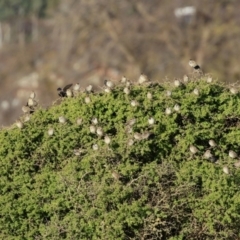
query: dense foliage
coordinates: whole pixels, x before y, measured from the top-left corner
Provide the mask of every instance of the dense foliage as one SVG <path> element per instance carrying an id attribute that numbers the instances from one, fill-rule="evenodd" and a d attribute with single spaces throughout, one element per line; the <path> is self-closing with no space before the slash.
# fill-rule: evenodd
<path id="1" fill-rule="evenodd" d="M 198 80 L 194 79 L 177 87 L 170 83 L 163 86 L 156 83 L 145 85 L 131 85 L 129 96 L 123 92 L 124 86 L 120 84 L 109 93 L 80 93 L 77 97 L 63 99 L 60 104 L 54 104 L 48 109 L 39 109 L 31 117 L 30 121 L 24 123 L 24 127 L 20 129 L 15 126 L 0 131 L 0 239 L 7 239 L 218 239 L 240 239 L 240 233 L 240 172 L 236 165 L 237 159 L 230 158 L 229 150 L 239 153 L 240 132 L 239 128 L 240 104 L 240 95 L 216 82 L 206 82 L 207 76 Z M 90 126 L 103 129 L 103 135 L 90 132 Z M 211 150 L 212 158 L 208 158 L 203 155 L 207 150 Z M 67 119 L 66 123 L 59 123 L 59 116 L 63 116 Z M 189 151 L 191 145 L 199 150 L 194 154 Z M 211 147 L 208 140 L 214 140 L 217 145 Z M 98 119 L 98 123 L 92 124 L 93 117 Z M 110 143 L 106 144 L 106 135 L 111 139 Z M 86 96 L 90 97 L 90 102 L 85 104 Z M 223 172 L 223 167 L 228 168 L 229 173 Z M 53 136 L 48 131 L 51 127 L 53 131 Z"/>

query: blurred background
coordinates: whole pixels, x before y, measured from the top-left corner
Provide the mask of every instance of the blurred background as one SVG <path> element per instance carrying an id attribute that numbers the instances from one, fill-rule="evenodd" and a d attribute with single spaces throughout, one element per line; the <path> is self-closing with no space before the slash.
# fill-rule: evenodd
<path id="1" fill-rule="evenodd" d="M 222 81 L 230 83 L 238 81 L 240 77 L 240 0 L 220 0 L 216 1 L 202 0 L 153 0 L 149 1 L 137 0 L 39 0 L 0 0 L 0 126 L 12 124 L 22 113 L 21 108 L 26 102 L 31 91 L 35 91 L 41 105 L 45 107 L 49 105 L 58 97 L 56 89 L 70 83 L 79 82 L 83 88 L 87 85 L 102 86 L 104 79 L 118 80 L 124 75 L 133 80 L 137 79 L 141 73 L 148 75 L 150 79 L 161 82 L 166 79 L 181 78 L 186 73 L 191 72 L 188 62 L 190 58 L 195 59 L 205 72 L 209 72 L 216 78 Z"/>

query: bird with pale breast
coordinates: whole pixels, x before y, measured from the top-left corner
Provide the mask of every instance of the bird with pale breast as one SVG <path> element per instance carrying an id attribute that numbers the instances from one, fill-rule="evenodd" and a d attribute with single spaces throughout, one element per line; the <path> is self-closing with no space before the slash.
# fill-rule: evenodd
<path id="1" fill-rule="evenodd" d="M 66 96 L 69 98 L 73 97 L 73 93 L 71 89 L 67 89 L 66 92 Z"/>
<path id="2" fill-rule="evenodd" d="M 66 123 L 67 119 L 63 116 L 60 116 L 59 118 L 59 122 L 62 124 Z"/>
<path id="3" fill-rule="evenodd" d="M 93 93 L 93 86 L 92 85 L 88 85 L 85 89 L 86 92 L 89 93 Z"/>
<path id="4" fill-rule="evenodd" d="M 115 180 L 119 180 L 120 178 L 120 174 L 115 171 L 112 171 L 112 176 Z"/>
<path id="5" fill-rule="evenodd" d="M 141 84 L 148 82 L 149 80 L 147 76 L 143 74 L 141 74 L 138 80 L 138 83 Z"/>
<path id="6" fill-rule="evenodd" d="M 112 89 L 114 87 L 114 83 L 112 81 L 108 80 L 104 80 L 104 85 L 108 88 Z"/>
<path id="7" fill-rule="evenodd" d="M 32 98 L 29 98 L 27 104 L 27 106 L 32 107 L 36 107 L 38 105 L 37 101 Z"/>
<path id="8" fill-rule="evenodd" d="M 35 99 L 36 95 L 34 91 L 33 90 L 30 94 L 29 98 Z"/>

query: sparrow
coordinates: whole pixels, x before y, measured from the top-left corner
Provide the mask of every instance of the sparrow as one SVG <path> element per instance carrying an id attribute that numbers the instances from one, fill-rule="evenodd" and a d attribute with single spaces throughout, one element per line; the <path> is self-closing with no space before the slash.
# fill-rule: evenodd
<path id="1" fill-rule="evenodd" d="M 29 108 L 36 107 L 38 105 L 37 101 L 32 98 L 29 98 L 27 103 L 26 106 L 31 107 Z"/>
<path id="2" fill-rule="evenodd" d="M 77 92 L 78 91 L 80 90 L 80 85 L 81 84 L 77 83 L 73 86 L 73 90 Z"/>
<path id="3" fill-rule="evenodd" d="M 217 146 L 216 142 L 212 139 L 210 140 L 208 141 L 210 142 L 208 142 L 211 147 L 216 147 Z"/>
<path id="4" fill-rule="evenodd" d="M 148 119 L 148 123 L 149 125 L 153 125 L 155 123 L 155 119 L 152 117 Z"/>
<path id="5" fill-rule="evenodd" d="M 85 89 L 86 92 L 89 93 L 93 93 L 93 86 L 92 85 L 88 85 Z"/>
<path id="6" fill-rule="evenodd" d="M 20 129 L 24 128 L 23 127 L 23 123 L 19 120 L 16 121 L 16 126 Z"/>
<path id="7" fill-rule="evenodd" d="M 111 138 L 110 137 L 106 135 L 104 138 L 104 142 L 108 145 L 110 144 L 111 140 Z"/>
<path id="8" fill-rule="evenodd" d="M 60 116 L 59 118 L 59 122 L 63 124 L 66 123 L 67 119 L 63 116 Z"/>
<path id="9" fill-rule="evenodd" d="M 104 80 L 104 84 L 107 88 L 111 88 L 110 89 L 114 87 L 114 83 L 112 81 L 108 80 Z"/>
<path id="10" fill-rule="evenodd" d="M 223 167 L 223 171 L 225 174 L 229 174 L 230 172 L 228 167 L 226 166 Z"/>
<path id="11" fill-rule="evenodd" d="M 173 109 L 177 112 L 181 111 L 180 110 L 180 106 L 177 104 L 175 104 Z"/>
<path id="12" fill-rule="evenodd" d="M 69 84 L 67 85 L 62 89 L 63 88 L 58 88 L 57 91 L 58 91 L 58 95 L 61 97 L 67 97 L 66 91 L 74 84 Z"/>
<path id="13" fill-rule="evenodd" d="M 53 128 L 49 128 L 48 131 L 48 135 L 51 136 L 54 134 L 54 129 Z"/>
<path id="14" fill-rule="evenodd" d="M 102 135 L 103 137 L 104 132 L 103 134 L 103 129 L 101 127 L 97 127 L 96 131 L 97 135 L 101 137 Z"/>
<path id="15" fill-rule="evenodd" d="M 66 96 L 69 98 L 73 97 L 73 93 L 71 89 L 67 89 L 66 92 Z"/>
<path id="16" fill-rule="evenodd" d="M 190 59 L 189 61 L 189 65 L 194 69 L 194 72 L 201 73 L 202 74 L 203 73 L 200 67 L 194 60 Z"/>
<path id="17" fill-rule="evenodd" d="M 152 93 L 150 92 L 147 93 L 147 97 L 150 101 L 152 98 Z"/>
<path id="18" fill-rule="evenodd" d="M 148 82 L 149 80 L 147 76 L 143 74 L 141 74 L 138 80 L 138 83 L 141 84 Z"/>
<path id="19" fill-rule="evenodd" d="M 34 91 L 33 90 L 30 94 L 29 98 L 35 99 L 36 95 Z"/>
<path id="20" fill-rule="evenodd" d="M 112 176 L 115 180 L 119 180 L 120 178 L 120 174 L 115 171 L 112 171 Z"/>
<path id="21" fill-rule="evenodd" d="M 195 146 L 191 145 L 189 149 L 192 154 L 196 154 L 198 151 L 198 150 Z"/>
<path id="22" fill-rule="evenodd" d="M 229 152 L 229 157 L 233 158 L 233 159 L 238 157 L 237 153 L 235 151 L 231 150 Z"/>
<path id="23" fill-rule="evenodd" d="M 22 110 L 24 113 L 28 113 L 32 114 L 34 111 L 34 109 L 32 107 L 24 106 L 23 105 Z"/>

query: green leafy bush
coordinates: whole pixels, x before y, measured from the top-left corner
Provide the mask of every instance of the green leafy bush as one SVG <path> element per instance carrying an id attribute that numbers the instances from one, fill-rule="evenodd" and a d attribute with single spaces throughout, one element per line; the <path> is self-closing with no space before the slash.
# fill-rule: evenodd
<path id="1" fill-rule="evenodd" d="M 47 109 L 39 109 L 32 116 L 29 122 L 24 123 L 24 127 L 20 129 L 15 126 L 0 131 L 0 239 L 7 239 L 216 239 L 240 239 L 240 172 L 235 163 L 239 160 L 228 157 L 230 149 L 239 153 L 240 132 L 239 128 L 240 104 L 240 93 L 232 94 L 227 87 L 215 82 L 207 83 L 205 76 L 198 80 L 193 80 L 176 88 L 168 84 L 162 87 L 158 84 L 132 85 L 130 94 L 126 95 L 123 91 L 124 86 L 120 85 L 114 88 L 111 93 L 95 93 L 89 95 L 91 102 L 86 104 L 84 100 L 88 93 L 81 93 L 78 97 L 63 99 L 59 105 L 54 105 Z M 94 117 L 99 121 L 95 127 L 101 127 L 104 133 L 102 137 L 90 132 L 90 126 Z M 193 155 L 189 149 L 192 144 L 199 150 Z M 59 116 L 64 116 L 68 121 L 63 124 L 59 123 Z M 210 150 L 213 157 L 208 159 L 205 156 L 206 150 Z M 211 139 L 218 143 L 214 148 L 208 144 Z M 110 137 L 109 145 L 104 141 L 105 135 Z M 50 127 L 54 131 L 52 137 L 47 133 Z M 155 119 L 153 125 L 148 122 L 149 118 Z M 228 174 L 223 171 L 223 167 L 228 167 Z M 82 124 L 77 124 L 78 118 L 82 118 Z M 131 125 L 129 121 L 135 118 L 136 122 Z M 133 100 L 137 101 L 135 106 L 130 105 Z M 152 99 L 147 97 L 148 93 L 152 93 Z"/>

